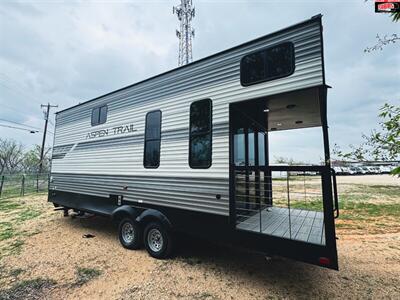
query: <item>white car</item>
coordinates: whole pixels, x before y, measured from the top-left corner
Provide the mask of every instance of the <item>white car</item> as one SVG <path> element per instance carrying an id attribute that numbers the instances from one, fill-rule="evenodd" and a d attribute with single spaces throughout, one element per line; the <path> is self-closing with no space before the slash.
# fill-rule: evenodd
<path id="1" fill-rule="evenodd" d="M 357 167 L 351 167 L 347 168 L 349 169 L 349 175 L 354 175 L 359 173 L 357 172 L 359 172 Z"/>
<path id="2" fill-rule="evenodd" d="M 332 168 L 334 169 L 334 170 L 337 175 L 339 175 L 343 174 L 343 171 L 341 167 L 338 167 L 336 166 Z"/>
<path id="3" fill-rule="evenodd" d="M 342 174 L 347 175 L 351 174 L 350 173 L 349 167 L 341 167 L 342 171 Z"/>
<path id="4" fill-rule="evenodd" d="M 364 167 L 368 169 L 368 173 L 370 174 L 374 174 L 375 172 L 375 170 L 373 166 L 365 166 L 367 167 Z"/>
<path id="5" fill-rule="evenodd" d="M 380 169 L 381 173 L 385 174 L 389 174 L 395 167 L 394 166 L 390 166 L 386 165 L 387 166 L 380 166 Z"/>

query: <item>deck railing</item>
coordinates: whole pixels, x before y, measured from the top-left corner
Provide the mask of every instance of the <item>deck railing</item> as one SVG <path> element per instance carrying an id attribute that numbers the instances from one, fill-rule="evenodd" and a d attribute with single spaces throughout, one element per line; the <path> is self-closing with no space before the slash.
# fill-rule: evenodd
<path id="1" fill-rule="evenodd" d="M 243 167 L 239 166 L 234 169 L 236 228 L 244 230 L 248 230 L 271 235 L 318 244 L 325 244 L 324 221 L 324 204 L 323 176 L 330 176 L 329 168 L 324 166 L 297 166 Z"/>

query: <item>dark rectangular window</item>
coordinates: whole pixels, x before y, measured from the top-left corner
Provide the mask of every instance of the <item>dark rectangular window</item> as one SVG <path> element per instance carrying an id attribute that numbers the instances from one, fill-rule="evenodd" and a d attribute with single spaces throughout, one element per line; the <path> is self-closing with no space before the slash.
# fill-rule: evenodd
<path id="1" fill-rule="evenodd" d="M 288 76 L 294 73 L 295 63 L 294 46 L 292 42 L 285 42 L 244 56 L 241 61 L 240 71 L 241 85 L 246 86 Z"/>
<path id="2" fill-rule="evenodd" d="M 192 103 L 190 109 L 190 121 L 189 156 L 189 164 L 191 168 L 208 168 L 211 166 L 212 148 L 212 104 L 210 98 Z"/>
<path id="3" fill-rule="evenodd" d="M 161 111 L 159 110 L 157 111 L 149 112 L 146 116 L 145 136 L 144 155 L 144 168 L 158 168 L 160 161 L 160 153 L 161 131 Z"/>
<path id="4" fill-rule="evenodd" d="M 107 119 L 107 115 L 108 109 L 107 105 L 102 105 L 104 106 L 93 108 L 92 110 L 91 121 L 91 125 L 94 126 L 105 123 Z"/>

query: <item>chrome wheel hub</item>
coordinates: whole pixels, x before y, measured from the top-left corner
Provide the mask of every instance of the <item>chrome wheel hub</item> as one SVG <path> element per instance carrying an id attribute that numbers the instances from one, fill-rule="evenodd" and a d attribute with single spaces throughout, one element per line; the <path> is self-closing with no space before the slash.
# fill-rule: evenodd
<path id="1" fill-rule="evenodd" d="M 157 229 L 154 228 L 150 230 L 147 237 L 148 244 L 150 249 L 154 252 L 158 252 L 162 249 L 163 245 L 163 238 L 161 232 Z"/>
<path id="2" fill-rule="evenodd" d="M 126 222 L 126 223 L 123 224 L 122 229 L 122 238 L 126 244 L 127 242 L 128 244 L 133 242 L 135 238 L 134 228 L 131 223 Z"/>

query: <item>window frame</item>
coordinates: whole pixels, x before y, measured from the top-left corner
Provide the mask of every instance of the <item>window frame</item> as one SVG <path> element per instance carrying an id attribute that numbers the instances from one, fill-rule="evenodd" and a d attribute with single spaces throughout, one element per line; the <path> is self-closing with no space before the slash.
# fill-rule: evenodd
<path id="1" fill-rule="evenodd" d="M 108 105 L 106 104 L 98 106 L 92 108 L 91 115 L 91 126 L 97 126 L 106 123 L 108 118 Z M 106 109 L 106 116 L 104 122 L 101 122 L 100 124 L 101 110 L 104 106 Z M 97 121 L 95 124 L 93 121 L 93 116 L 94 112 L 97 108 L 98 110 L 98 114 Z"/>
<path id="2" fill-rule="evenodd" d="M 245 87 L 253 85 L 278 79 L 291 76 L 295 71 L 296 67 L 295 50 L 294 43 L 291 41 L 286 41 L 284 42 L 278 43 L 271 46 L 265 47 L 261 49 L 248 53 L 241 58 L 240 63 L 240 81 L 241 85 Z M 250 55 L 261 52 L 269 50 L 282 45 L 290 45 L 292 67 L 290 72 L 286 74 L 270 77 L 249 83 L 247 83 L 243 82 L 242 69 L 244 63 L 244 59 Z"/>
<path id="3" fill-rule="evenodd" d="M 162 117 L 162 111 L 158 109 L 159 110 L 154 110 L 146 113 L 145 119 L 144 138 L 144 143 L 143 162 L 143 167 L 147 169 L 156 169 L 160 166 L 161 154 L 161 141 Z M 160 132 L 159 139 L 153 139 L 155 138 L 147 139 L 146 135 L 148 119 L 148 115 L 155 112 L 160 112 L 160 117 L 159 124 Z M 146 162 L 146 149 L 147 141 L 159 141 L 158 158 L 158 164 L 153 166 L 149 166 L 145 164 Z"/>
<path id="4" fill-rule="evenodd" d="M 213 117 L 212 113 L 213 109 L 212 100 L 209 98 L 204 98 L 206 99 L 197 100 L 191 103 L 189 113 L 189 148 L 188 157 L 189 167 L 192 169 L 209 169 L 212 165 L 212 155 L 213 127 L 213 123 L 212 121 Z M 210 134 L 210 159 L 209 164 L 208 164 L 204 166 L 193 166 L 192 163 L 191 159 L 192 147 L 192 136 L 196 136 L 207 135 L 205 134 Z M 209 131 L 199 132 L 192 134 L 192 129 L 191 114 L 192 106 L 198 102 L 202 102 L 200 101 L 209 101 L 209 117 L 210 115 L 209 122 Z"/>

